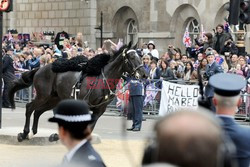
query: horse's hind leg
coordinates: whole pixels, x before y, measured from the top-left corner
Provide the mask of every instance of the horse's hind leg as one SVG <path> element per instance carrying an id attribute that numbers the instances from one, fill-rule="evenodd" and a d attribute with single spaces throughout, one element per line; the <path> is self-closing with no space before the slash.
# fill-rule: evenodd
<path id="1" fill-rule="evenodd" d="M 58 97 L 54 97 L 49 99 L 48 100 L 46 103 L 39 107 L 39 109 L 35 110 L 34 115 L 32 130 L 33 134 L 30 134 L 29 137 L 30 138 L 37 133 L 39 119 L 40 117 L 44 112 L 54 108 L 60 100 Z"/>
<path id="2" fill-rule="evenodd" d="M 26 139 L 28 134 L 29 134 L 30 130 L 29 128 L 30 124 L 30 119 L 32 112 L 33 114 L 34 108 L 34 104 L 36 103 L 35 100 L 31 102 L 26 104 L 26 109 L 25 118 L 26 116 L 25 123 L 23 133 L 19 133 L 18 136 L 18 141 L 20 142 L 25 139 Z"/>

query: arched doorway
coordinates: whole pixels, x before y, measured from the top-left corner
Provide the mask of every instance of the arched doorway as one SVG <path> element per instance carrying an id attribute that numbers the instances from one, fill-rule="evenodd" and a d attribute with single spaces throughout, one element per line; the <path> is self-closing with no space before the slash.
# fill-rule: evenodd
<path id="1" fill-rule="evenodd" d="M 132 20 L 129 20 L 127 27 L 127 33 L 125 42 L 128 43 L 131 41 L 133 44 L 137 43 L 138 39 L 137 36 L 138 30 L 137 26 L 138 27 L 135 21 L 136 20 L 130 19 Z"/>
<path id="2" fill-rule="evenodd" d="M 173 44 L 177 47 L 181 48 L 181 50 L 186 50 L 186 48 L 182 42 L 183 36 L 185 32 L 186 27 L 188 26 L 191 38 L 192 38 L 193 41 L 193 38 L 196 34 L 200 32 L 200 28 L 197 27 L 199 27 L 200 19 L 198 12 L 195 7 L 189 4 L 183 4 L 176 9 L 172 17 L 170 24 L 170 31 L 174 34 L 175 40 L 174 38 Z"/>
<path id="3" fill-rule="evenodd" d="M 134 45 L 138 40 L 138 36 L 139 26 L 137 17 L 135 13 L 132 8 L 131 8 L 127 6 L 123 6 L 125 7 L 121 7 L 116 13 L 114 17 L 112 22 L 113 24 L 113 29 L 112 29 L 114 36 L 114 40 L 118 40 L 119 38 L 123 39 L 124 43 L 128 43 L 131 41 L 132 41 Z"/>

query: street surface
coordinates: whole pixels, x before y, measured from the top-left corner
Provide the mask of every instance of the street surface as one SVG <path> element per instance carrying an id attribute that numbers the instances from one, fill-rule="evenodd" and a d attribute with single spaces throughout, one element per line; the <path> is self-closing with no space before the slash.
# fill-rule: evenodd
<path id="1" fill-rule="evenodd" d="M 143 151 L 147 137 L 151 135 L 151 131 L 156 120 L 152 119 L 148 119 L 143 122 L 143 126 L 141 132 L 129 132 L 122 130 L 123 124 L 127 127 L 131 126 L 131 121 L 124 120 L 125 117 L 111 116 L 115 114 L 106 114 L 100 118 L 95 128 L 94 133 L 99 135 L 101 138 L 101 144 L 94 144 L 94 146 L 101 155 L 103 159 L 107 166 L 114 167 L 128 167 L 137 166 L 140 164 Z M 54 145 L 36 146 L 10 145 L 4 144 L 0 144 L 0 167 L 17 167 L 35 166 L 42 167 L 46 166 L 51 167 L 58 165 L 62 161 L 63 155 L 67 152 L 66 148 L 59 143 Z M 14 127 L 15 131 L 13 134 L 16 135 L 23 130 L 25 116 L 25 112 L 24 108 L 18 108 L 13 111 L 9 109 L 3 109 L 2 117 L 3 119 L 2 125 L 2 129 L 0 129 L 0 133 L 6 128 Z M 54 123 L 50 123 L 46 120 L 53 116 L 52 111 L 48 111 L 42 115 L 40 119 L 39 126 L 44 135 L 45 128 L 50 133 L 46 133 L 48 136 L 52 133 L 56 133 L 57 131 L 57 125 Z M 39 136 L 39 128 L 37 136 Z"/>
<path id="2" fill-rule="evenodd" d="M 129 132 L 122 130 L 131 126 L 132 121 L 124 120 L 124 117 L 119 117 L 113 112 L 108 112 L 100 118 L 93 132 L 101 137 L 101 144 L 94 144 L 95 149 L 99 152 L 107 166 L 114 167 L 130 167 L 139 166 L 142 156 L 144 147 L 149 136 L 152 136 L 152 128 L 157 119 L 148 119 L 143 122 L 142 129 L 140 132 Z M 53 145 L 36 146 L 32 145 L 16 145 L 0 144 L 0 167 L 22 167 L 26 166 L 45 167 L 53 167 L 59 165 L 64 155 L 67 151 L 66 148 L 59 143 Z M 3 109 L 2 118 L 2 129 L 0 129 L 0 134 L 7 128 L 13 128 L 14 130 L 13 135 L 15 136 L 23 130 L 25 115 L 25 108 L 18 108 L 13 111 L 9 109 Z M 53 116 L 52 111 L 48 111 L 41 116 L 39 124 L 40 134 L 39 133 L 39 128 L 37 136 L 45 135 L 48 136 L 52 133 L 57 133 L 57 125 L 54 123 L 49 123 L 47 119 Z M 249 125 L 249 122 L 238 121 L 242 124 Z"/>

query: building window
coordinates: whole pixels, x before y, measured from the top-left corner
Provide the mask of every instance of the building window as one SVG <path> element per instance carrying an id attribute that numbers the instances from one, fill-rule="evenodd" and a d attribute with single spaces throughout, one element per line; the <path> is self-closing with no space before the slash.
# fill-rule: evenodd
<path id="1" fill-rule="evenodd" d="M 200 27 L 198 21 L 195 19 L 193 19 L 189 21 L 187 25 L 190 36 L 192 43 L 193 44 L 195 44 L 195 38 L 199 37 L 200 33 Z"/>
<path id="2" fill-rule="evenodd" d="M 126 41 L 128 44 L 131 40 L 134 45 L 137 41 L 138 40 L 137 37 L 138 30 L 137 25 L 135 22 L 135 20 L 130 20 L 127 27 L 127 37 Z"/>

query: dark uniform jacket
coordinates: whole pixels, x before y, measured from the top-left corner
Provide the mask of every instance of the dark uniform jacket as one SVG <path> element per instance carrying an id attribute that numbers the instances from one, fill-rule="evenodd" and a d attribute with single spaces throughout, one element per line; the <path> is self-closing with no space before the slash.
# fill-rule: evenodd
<path id="1" fill-rule="evenodd" d="M 236 123 L 233 119 L 234 118 L 219 116 L 222 121 L 222 126 L 226 133 L 231 139 L 235 145 L 236 147 L 237 153 L 236 157 L 238 161 L 239 165 L 239 167 L 249 167 L 250 165 L 250 128 L 241 126 Z"/>
<path id="2" fill-rule="evenodd" d="M 139 80 L 135 79 L 131 79 L 129 88 L 130 94 L 130 96 L 144 96 L 144 84 Z"/>
<path id="3" fill-rule="evenodd" d="M 214 61 L 212 65 L 210 66 L 208 63 L 206 66 L 206 70 L 205 74 L 208 80 L 212 75 L 219 73 L 223 73 L 224 72 L 221 66 L 219 65 Z M 213 97 L 214 95 L 214 91 L 213 87 L 212 87 L 208 84 L 205 89 L 205 96 L 208 97 Z"/>
<path id="4" fill-rule="evenodd" d="M 102 159 L 98 153 L 96 152 L 88 140 L 87 142 L 80 147 L 75 153 L 69 162 L 65 162 L 61 165 L 64 167 L 105 167 L 105 165 Z"/>
<path id="5" fill-rule="evenodd" d="M 8 74 L 9 73 L 14 74 L 14 71 L 13 60 L 10 56 L 6 54 L 3 58 L 3 65 L 2 69 L 3 75 Z"/>

